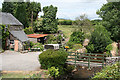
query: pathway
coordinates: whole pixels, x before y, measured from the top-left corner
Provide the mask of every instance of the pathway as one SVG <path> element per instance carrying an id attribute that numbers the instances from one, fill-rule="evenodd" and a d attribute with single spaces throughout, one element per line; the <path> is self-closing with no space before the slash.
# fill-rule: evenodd
<path id="1" fill-rule="evenodd" d="M 0 70 L 5 71 L 36 71 L 40 69 L 40 64 L 38 60 L 38 57 L 41 52 L 30 52 L 22 54 L 18 52 L 11 51 L 7 50 L 9 51 L 5 51 L 5 52 L 0 54 Z"/>

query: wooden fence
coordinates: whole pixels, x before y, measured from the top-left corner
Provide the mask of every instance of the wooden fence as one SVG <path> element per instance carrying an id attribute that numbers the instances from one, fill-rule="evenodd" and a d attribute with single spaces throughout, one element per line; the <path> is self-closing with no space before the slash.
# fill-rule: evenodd
<path id="1" fill-rule="evenodd" d="M 96 53 L 78 53 L 78 52 L 68 52 L 69 54 L 68 56 L 69 56 L 67 60 L 67 62 L 74 63 L 76 68 L 76 62 L 77 64 L 81 64 L 82 63 L 82 64 L 87 64 L 89 69 L 90 69 L 90 64 L 91 62 L 102 63 L 102 67 L 104 65 L 104 62 L 105 62 L 104 59 L 105 59 L 105 55 L 104 54 L 96 54 Z M 97 64 L 97 65 L 101 65 L 101 64 Z M 69 60 L 72 59 L 72 61 Z M 86 61 L 87 63 L 85 63 Z M 71 56 L 71 57 L 70 56 Z M 69 58 L 70 57 L 70 58 Z M 82 61 L 82 62 L 81 61 Z"/>

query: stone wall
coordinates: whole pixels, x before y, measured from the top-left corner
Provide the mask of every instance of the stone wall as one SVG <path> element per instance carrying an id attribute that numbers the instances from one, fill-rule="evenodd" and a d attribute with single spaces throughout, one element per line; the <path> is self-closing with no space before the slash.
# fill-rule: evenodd
<path id="1" fill-rule="evenodd" d="M 120 62 L 120 56 L 116 57 L 106 57 L 106 65 L 111 65 L 117 63 L 115 62 Z"/>
<path id="2" fill-rule="evenodd" d="M 37 38 L 29 38 L 29 41 L 36 43 L 37 43 Z"/>
<path id="3" fill-rule="evenodd" d="M 22 27 L 24 26 L 17 25 L 19 26 L 15 26 L 11 25 L 9 28 L 10 31 L 17 31 L 25 29 Z"/>

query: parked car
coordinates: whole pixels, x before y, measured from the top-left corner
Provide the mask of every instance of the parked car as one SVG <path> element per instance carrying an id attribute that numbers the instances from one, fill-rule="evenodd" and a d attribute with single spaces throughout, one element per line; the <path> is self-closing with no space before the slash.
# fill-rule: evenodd
<path id="1" fill-rule="evenodd" d="M 56 49 L 54 50 L 60 49 L 61 44 L 46 44 L 45 46 L 44 44 L 44 49 Z"/>

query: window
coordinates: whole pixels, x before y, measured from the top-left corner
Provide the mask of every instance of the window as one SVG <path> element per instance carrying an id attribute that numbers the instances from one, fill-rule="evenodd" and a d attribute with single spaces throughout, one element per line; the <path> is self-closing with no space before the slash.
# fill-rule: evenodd
<path id="1" fill-rule="evenodd" d="M 10 40 L 10 44 L 14 44 L 14 40 Z"/>

